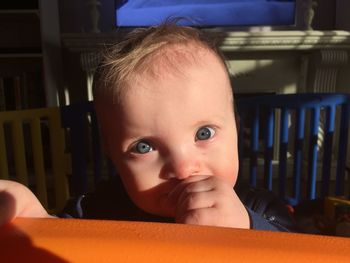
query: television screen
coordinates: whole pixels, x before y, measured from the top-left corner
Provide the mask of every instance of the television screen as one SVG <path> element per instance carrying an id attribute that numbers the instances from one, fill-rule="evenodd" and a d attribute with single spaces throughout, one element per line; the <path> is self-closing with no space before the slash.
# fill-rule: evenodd
<path id="1" fill-rule="evenodd" d="M 295 24 L 295 18 L 296 0 L 116 0 L 116 23 L 118 27 L 144 27 L 158 24 L 170 17 L 184 17 L 185 19 L 178 24 L 202 27 L 212 27 L 221 26 L 225 27 L 246 26 L 286 26 Z"/>

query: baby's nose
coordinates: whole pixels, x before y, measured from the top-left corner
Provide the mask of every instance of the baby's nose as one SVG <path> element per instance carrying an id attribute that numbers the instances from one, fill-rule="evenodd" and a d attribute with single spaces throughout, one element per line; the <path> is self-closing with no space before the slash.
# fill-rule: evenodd
<path id="1" fill-rule="evenodd" d="M 185 158 L 177 159 L 171 159 L 167 165 L 167 177 L 170 178 L 176 178 L 180 180 L 183 180 L 191 176 L 196 175 L 200 173 L 201 166 L 200 161 L 192 156 L 192 157 L 184 159 Z"/>

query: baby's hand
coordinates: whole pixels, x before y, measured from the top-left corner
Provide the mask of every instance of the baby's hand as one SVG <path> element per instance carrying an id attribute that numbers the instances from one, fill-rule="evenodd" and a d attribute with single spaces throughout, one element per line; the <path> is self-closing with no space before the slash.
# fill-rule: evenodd
<path id="1" fill-rule="evenodd" d="M 192 176 L 179 183 L 169 195 L 169 198 L 173 200 L 177 200 L 176 217 L 176 222 L 180 223 L 202 225 L 221 226 L 225 227 L 244 228 L 250 228 L 250 223 L 249 216 L 247 211 L 230 184 L 218 177 L 212 176 Z"/>
<path id="2" fill-rule="evenodd" d="M 11 221 L 17 217 L 51 217 L 46 211 L 36 197 L 28 188 L 23 185 L 13 181 L 4 180 L 0 180 L 0 226 L 7 223 Z"/>

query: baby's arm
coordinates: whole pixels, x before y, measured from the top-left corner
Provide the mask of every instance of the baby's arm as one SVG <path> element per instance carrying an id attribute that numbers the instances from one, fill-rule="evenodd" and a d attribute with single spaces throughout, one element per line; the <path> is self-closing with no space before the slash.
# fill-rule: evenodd
<path id="1" fill-rule="evenodd" d="M 234 191 L 231 185 L 220 178 L 213 176 L 193 176 L 183 181 L 178 185 L 175 188 L 169 196 L 172 200 L 176 200 L 177 205 L 176 214 L 176 221 L 180 223 L 217 226 L 241 228 L 250 228 L 250 219 L 246 209 Z"/>
<path id="2" fill-rule="evenodd" d="M 36 197 L 28 188 L 21 184 L 13 181 L 4 180 L 0 180 L 0 226 L 11 221 L 17 217 L 51 217 L 43 207 L 39 201 Z"/>

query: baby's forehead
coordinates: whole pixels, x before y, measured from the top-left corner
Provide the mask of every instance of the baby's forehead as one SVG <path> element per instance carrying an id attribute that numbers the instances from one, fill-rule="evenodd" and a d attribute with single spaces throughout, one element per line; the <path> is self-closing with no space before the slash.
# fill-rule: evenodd
<path id="1" fill-rule="evenodd" d="M 188 42 L 184 43 L 171 44 L 165 45 L 158 50 L 146 57 L 138 66 L 135 71 L 135 75 L 141 78 L 146 76 L 151 77 L 157 79 L 165 77 L 170 75 L 177 76 L 181 76 L 185 75 L 187 70 L 192 66 L 200 66 L 205 65 L 208 59 L 208 54 L 212 54 L 218 58 L 214 52 L 207 47 L 200 43 L 194 42 Z"/>
<path id="2" fill-rule="evenodd" d="M 106 99 L 113 97 L 114 102 L 122 105 L 125 103 L 126 97 L 134 97 L 128 95 L 141 91 L 146 87 L 149 88 L 147 84 L 161 81 L 164 83 L 171 82 L 175 83 L 179 80 L 189 77 L 194 71 L 201 71 L 211 67 L 222 68 L 218 70 L 223 73 L 219 75 L 221 76 L 227 77 L 227 70 L 225 64 L 219 55 L 209 47 L 203 44 L 192 41 L 193 42 L 188 42 L 164 45 L 154 52 L 150 54 L 140 61 L 133 72 L 119 88 L 111 89 L 114 93 Z"/>

